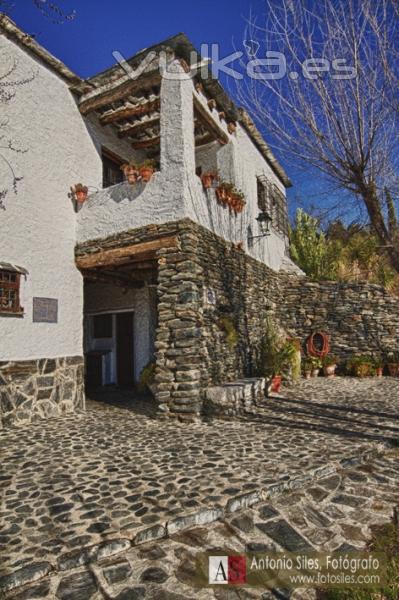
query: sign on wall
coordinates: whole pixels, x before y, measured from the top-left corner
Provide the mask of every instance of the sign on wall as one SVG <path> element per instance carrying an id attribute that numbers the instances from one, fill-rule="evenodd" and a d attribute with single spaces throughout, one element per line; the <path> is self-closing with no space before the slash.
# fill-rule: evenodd
<path id="1" fill-rule="evenodd" d="M 56 299 L 47 298 L 33 297 L 33 322 L 40 323 L 58 323 L 58 300 Z"/>

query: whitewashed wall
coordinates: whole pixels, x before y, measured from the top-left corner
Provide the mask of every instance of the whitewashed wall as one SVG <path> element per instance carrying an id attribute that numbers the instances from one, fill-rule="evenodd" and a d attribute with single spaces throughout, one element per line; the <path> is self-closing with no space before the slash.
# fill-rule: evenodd
<path id="1" fill-rule="evenodd" d="M 196 93 L 191 79 L 175 80 L 163 79 L 161 87 L 161 169 L 146 186 L 138 184 L 131 186 L 127 184 L 115 186 L 92 196 L 79 213 L 77 238 L 79 242 L 105 237 L 123 230 L 142 226 L 152 223 L 161 223 L 188 217 L 204 226 L 223 238 L 233 242 L 243 242 L 247 252 L 276 270 L 287 266 L 286 241 L 283 235 L 273 230 L 270 236 L 253 240 L 252 247 L 248 243 L 249 227 L 255 237 L 260 233 L 256 218 L 259 213 L 257 201 L 257 176 L 264 175 L 285 194 L 285 188 L 244 130 L 239 126 L 235 135 L 228 134 L 230 141 L 225 147 L 214 143 L 195 151 L 193 117 L 193 94 L 208 109 L 205 96 Z M 245 193 L 247 203 L 244 212 L 237 216 L 218 204 L 213 190 L 204 191 L 199 177 L 195 174 L 196 166 L 202 166 L 204 170 L 217 166 L 221 178 L 232 182 Z M 218 113 L 214 110 L 214 118 L 227 133 L 227 123 L 219 120 Z M 182 67 L 176 65 L 177 72 Z"/>
<path id="2" fill-rule="evenodd" d="M 31 82 L 15 88 L 16 95 L 7 105 L 1 104 L 2 117 L 8 118 L 8 133 L 16 146 L 28 152 L 21 154 L 4 151 L 6 158 L 10 159 L 17 176 L 24 176 L 18 187 L 18 194 L 9 193 L 5 200 L 6 210 L 0 212 L 0 260 L 24 266 L 30 273 L 22 283 L 22 305 L 25 310 L 23 318 L 0 315 L 0 360 L 82 355 L 83 288 L 81 276 L 74 263 L 74 250 L 76 239 L 76 216 L 68 195 L 71 185 L 78 182 L 97 188 L 102 188 L 101 145 L 129 159 L 134 153 L 128 144 L 119 140 L 108 127 L 101 127 L 95 117 L 87 118 L 87 127 L 77 108 L 75 100 L 64 82 L 44 65 L 7 38 L 0 36 L 0 52 L 2 72 L 16 60 L 18 66 L 9 79 L 18 80 L 35 75 Z M 58 299 L 59 313 L 57 324 L 32 323 L 32 300 L 33 296 Z M 11 187 L 12 179 L 4 162 L 0 161 L 0 189 Z"/>
<path id="3" fill-rule="evenodd" d="M 114 313 L 127 310 L 134 312 L 134 326 L 133 330 L 134 340 L 134 380 L 138 381 L 142 368 L 151 360 L 153 355 L 155 331 L 156 298 L 150 287 L 137 290 L 131 289 L 124 292 L 122 288 L 106 284 L 97 283 L 85 285 L 84 306 L 86 323 L 85 350 L 111 350 L 111 382 L 116 383 L 116 348 L 115 327 L 113 337 L 108 339 L 93 339 L 89 320 L 94 314 L 107 313 Z"/>

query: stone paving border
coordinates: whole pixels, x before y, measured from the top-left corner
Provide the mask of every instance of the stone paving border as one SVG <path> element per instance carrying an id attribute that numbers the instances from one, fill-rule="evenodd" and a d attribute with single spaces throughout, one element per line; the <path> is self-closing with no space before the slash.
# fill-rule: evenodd
<path id="1" fill-rule="evenodd" d="M 54 565 L 46 561 L 33 563 L 0 578 L 0 593 L 15 591 L 46 576 L 60 571 L 64 572 L 117 555 L 135 546 L 156 540 L 164 539 L 180 531 L 194 528 L 224 519 L 233 513 L 271 499 L 284 493 L 304 488 L 310 483 L 334 474 L 343 469 L 360 465 L 366 463 L 375 458 L 382 457 L 389 447 L 384 444 L 379 444 L 372 449 L 364 451 L 360 455 L 350 456 L 341 459 L 311 470 L 303 475 L 291 478 L 287 475 L 287 480 L 277 483 L 230 498 L 224 508 L 204 508 L 197 512 L 179 516 L 175 518 L 139 531 L 132 541 L 126 538 L 113 538 L 100 543 L 61 554 Z"/>

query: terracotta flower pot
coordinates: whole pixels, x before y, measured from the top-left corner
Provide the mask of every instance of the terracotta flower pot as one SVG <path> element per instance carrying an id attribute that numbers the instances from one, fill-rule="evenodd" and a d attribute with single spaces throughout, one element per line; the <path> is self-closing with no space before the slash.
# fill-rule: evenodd
<path id="1" fill-rule="evenodd" d="M 383 367 L 377 367 L 376 370 L 376 376 L 379 377 L 383 377 Z"/>
<path id="2" fill-rule="evenodd" d="M 397 363 L 388 363 L 388 368 L 390 376 L 394 377 L 398 377 L 399 375 L 399 364 Z"/>
<path id="3" fill-rule="evenodd" d="M 154 170 L 152 167 L 141 167 L 139 172 L 141 177 L 144 182 L 149 182 L 153 176 Z"/>
<path id="4" fill-rule="evenodd" d="M 280 375 L 276 375 L 272 377 L 271 384 L 271 391 L 274 392 L 278 393 L 280 390 L 281 385 L 282 381 L 282 377 Z"/>
<path id="5" fill-rule="evenodd" d="M 312 371 L 308 370 L 310 371 L 305 371 L 304 374 L 304 378 L 308 380 L 311 379 L 312 375 Z"/>
<path id="6" fill-rule="evenodd" d="M 228 196 L 227 191 L 226 189 L 222 187 L 218 187 L 217 189 L 216 187 L 216 195 L 219 201 L 224 204 L 227 203 Z"/>
<path id="7" fill-rule="evenodd" d="M 135 184 L 137 181 L 139 173 L 136 167 L 132 165 L 123 165 L 122 169 L 125 176 L 129 184 Z"/>
<path id="8" fill-rule="evenodd" d="M 206 189 L 210 189 L 212 186 L 214 180 L 214 176 L 212 174 L 206 173 L 202 175 L 201 176 L 201 180 L 204 188 Z"/>
<path id="9" fill-rule="evenodd" d="M 75 193 L 77 202 L 81 204 L 82 204 L 86 201 L 88 194 L 88 193 L 89 192 L 80 190 Z"/>
<path id="10" fill-rule="evenodd" d="M 312 377 L 313 378 L 318 377 L 320 372 L 320 370 L 318 367 L 317 369 L 313 369 L 311 373 Z"/>
<path id="11" fill-rule="evenodd" d="M 335 375 L 336 365 L 326 365 L 325 367 L 324 365 L 323 371 L 326 378 L 331 378 L 335 377 Z"/>

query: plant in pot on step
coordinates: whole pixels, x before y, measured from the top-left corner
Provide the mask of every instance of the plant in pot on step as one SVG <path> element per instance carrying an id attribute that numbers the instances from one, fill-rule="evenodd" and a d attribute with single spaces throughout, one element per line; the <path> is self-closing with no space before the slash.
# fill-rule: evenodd
<path id="1" fill-rule="evenodd" d="M 384 360 L 381 355 L 374 355 L 373 358 L 374 367 L 375 371 L 375 375 L 380 378 L 383 377 L 384 364 Z"/>
<path id="2" fill-rule="evenodd" d="M 146 182 L 146 183 L 150 181 L 152 177 L 155 170 L 156 164 L 155 160 L 150 159 L 146 159 L 140 164 L 139 173 L 141 177 L 142 181 Z"/>
<path id="3" fill-rule="evenodd" d="M 391 377 L 399 377 L 399 351 L 394 351 L 396 352 L 389 352 L 387 355 L 387 364 L 389 373 Z"/>
<path id="4" fill-rule="evenodd" d="M 310 357 L 311 363 L 312 364 L 311 377 L 314 378 L 319 376 L 320 370 L 322 367 L 322 362 L 320 358 L 316 357 Z"/>
<path id="5" fill-rule="evenodd" d="M 347 369 L 350 375 L 354 375 L 361 378 L 373 376 L 375 372 L 374 361 L 372 356 L 366 355 L 354 355 L 347 363 Z"/>
<path id="6" fill-rule="evenodd" d="M 293 366 L 296 358 L 297 348 L 295 344 L 292 340 L 288 340 L 283 336 L 279 332 L 271 317 L 267 317 L 265 324 L 265 333 L 261 343 L 260 356 L 260 374 L 267 379 L 266 389 L 270 392 L 279 392 L 283 377 L 287 378 L 292 375 Z"/>
<path id="7" fill-rule="evenodd" d="M 323 367 L 323 372 L 326 378 L 331 378 L 335 377 L 335 372 L 337 365 L 338 362 L 336 357 L 335 356 L 331 354 L 327 354 L 327 355 L 323 357 L 322 361 Z"/>
<path id="8" fill-rule="evenodd" d="M 306 357 L 303 363 L 303 374 L 305 379 L 311 379 L 312 375 L 313 363 L 311 358 L 310 357 Z"/>

